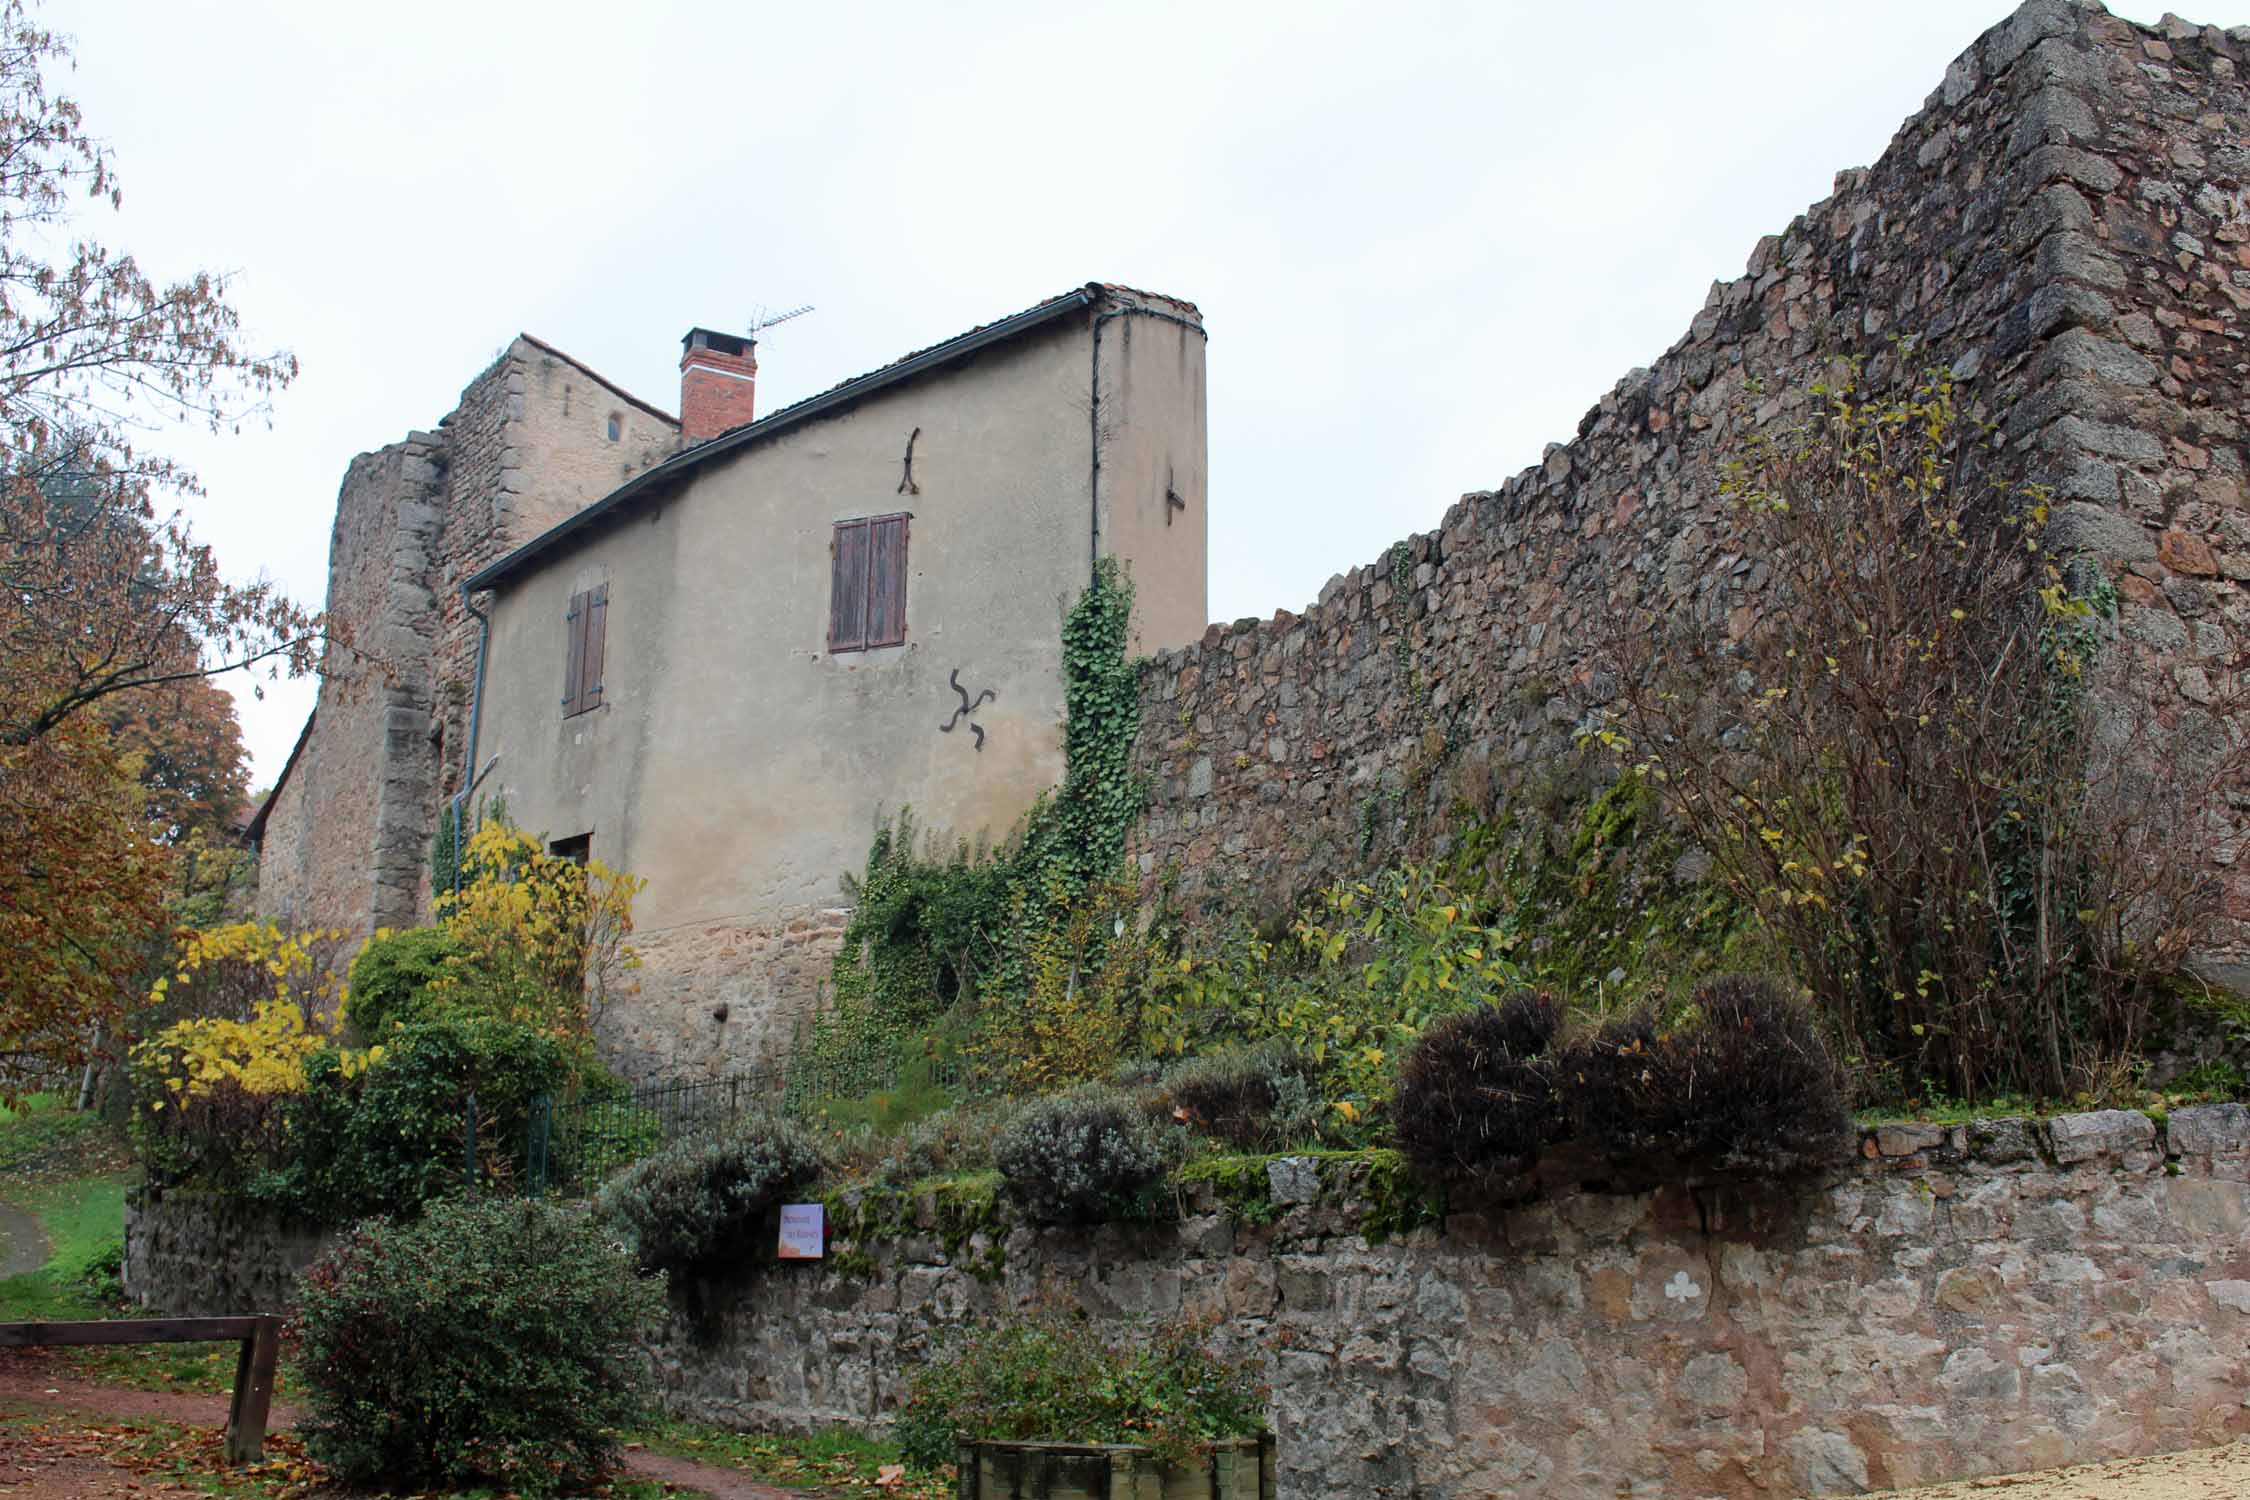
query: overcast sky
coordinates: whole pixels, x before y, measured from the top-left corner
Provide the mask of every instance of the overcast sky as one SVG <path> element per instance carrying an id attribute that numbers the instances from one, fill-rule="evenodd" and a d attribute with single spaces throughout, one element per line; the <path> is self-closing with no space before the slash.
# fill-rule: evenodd
<path id="1" fill-rule="evenodd" d="M 1753 244 L 1828 193 L 1836 170 L 1871 162 L 1976 35 L 2009 12 L 1993 0 L 1387 4 L 1013 5 L 398 3 L 376 6 L 159 0 L 52 0 L 40 14 L 80 43 L 72 90 L 121 169 L 126 208 L 90 225 L 162 274 L 225 268 L 248 326 L 303 362 L 266 429 L 172 444 L 208 481 L 197 524 L 233 573 L 271 572 L 304 599 L 320 599 L 336 491 L 349 457 L 433 424 L 517 330 L 532 331 L 666 409 L 676 407 L 678 338 L 690 325 L 741 328 L 756 306 L 817 305 L 761 343 L 760 409 L 768 410 L 1086 280 L 1120 281 L 1197 301 L 1209 329 L 1211 609 L 1219 620 L 1304 606 L 1327 580 L 1541 457 L 1628 368 L 1650 362 L 1683 332 L 1713 279 L 1738 275 Z M 313 698 L 309 684 L 282 684 L 241 710 L 260 785 L 279 771 Z"/>

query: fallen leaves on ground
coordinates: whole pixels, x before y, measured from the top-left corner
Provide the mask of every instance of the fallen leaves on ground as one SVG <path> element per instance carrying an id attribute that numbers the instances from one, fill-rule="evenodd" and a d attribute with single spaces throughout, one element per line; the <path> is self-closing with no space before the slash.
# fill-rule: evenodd
<path id="1" fill-rule="evenodd" d="M 134 1424 L 87 1423 L 81 1418 L 64 1417 L 26 1424 L 0 1426 L 0 1494 L 35 1480 L 43 1471 L 93 1462 L 118 1473 L 122 1481 L 114 1487 L 118 1494 L 203 1495 L 217 1493 L 268 1500 L 303 1496 L 326 1483 L 326 1475 L 306 1458 L 298 1441 L 288 1433 L 267 1436 L 265 1462 L 236 1469 L 225 1462 L 223 1435 L 216 1431 L 164 1423 Z"/>

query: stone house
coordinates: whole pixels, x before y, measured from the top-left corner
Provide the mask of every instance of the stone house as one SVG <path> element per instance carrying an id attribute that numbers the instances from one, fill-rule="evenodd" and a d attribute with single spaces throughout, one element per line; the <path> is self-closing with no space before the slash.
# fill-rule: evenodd
<path id="1" fill-rule="evenodd" d="M 998 838 L 1061 773 L 1061 618 L 1103 556 L 1119 559 L 1136 584 L 1136 640 L 1149 648 L 1193 640 L 1206 626 L 1204 334 L 1192 304 L 1116 287 L 1088 284 L 754 421 L 755 345 L 705 328 L 686 335 L 677 422 L 526 335 L 477 381 L 438 430 L 354 461 L 340 499 L 329 595 L 361 649 L 333 670 L 295 754 L 255 823 L 265 915 L 357 933 L 428 919 L 430 836 L 466 783 L 469 803 L 500 796 L 516 824 L 648 879 L 637 910 L 640 992 L 604 1017 L 604 1044 L 629 1072 L 705 1071 L 775 1056 L 819 990 L 845 918 L 840 879 L 861 864 L 878 819 L 904 807 L 947 836 Z"/>

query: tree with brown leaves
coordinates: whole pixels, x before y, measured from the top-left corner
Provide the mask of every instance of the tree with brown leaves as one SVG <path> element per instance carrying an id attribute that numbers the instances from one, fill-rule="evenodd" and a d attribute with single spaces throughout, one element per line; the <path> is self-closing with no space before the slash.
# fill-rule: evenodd
<path id="1" fill-rule="evenodd" d="M 24 0 L 0 0 L 0 820 L 10 844 L 0 863 L 0 1096 L 59 1082 L 99 1051 L 160 943 L 175 845 L 208 844 L 243 792 L 239 742 L 212 673 L 248 666 L 295 674 L 313 670 L 321 640 L 320 622 L 266 581 L 230 582 L 180 509 L 202 493 L 194 473 L 147 446 L 160 425 L 190 421 L 221 431 L 259 414 L 297 372 L 294 357 L 247 344 L 221 278 L 205 272 L 163 283 L 74 223 L 82 204 L 121 202 L 113 167 L 73 103 L 49 82 L 70 59 L 68 43 L 33 23 Z"/>

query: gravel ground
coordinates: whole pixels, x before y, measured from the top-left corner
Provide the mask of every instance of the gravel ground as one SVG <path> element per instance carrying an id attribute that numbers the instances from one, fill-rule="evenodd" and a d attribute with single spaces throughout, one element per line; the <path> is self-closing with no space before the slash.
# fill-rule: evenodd
<path id="1" fill-rule="evenodd" d="M 2250 1500 L 2250 1438 L 2227 1446 L 2030 1473 L 1955 1482 L 1908 1491 L 1886 1492 L 1891 1500 Z"/>

